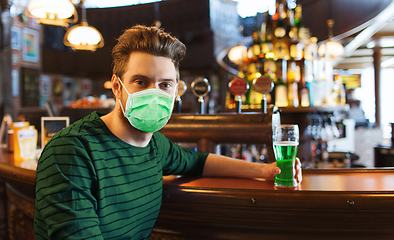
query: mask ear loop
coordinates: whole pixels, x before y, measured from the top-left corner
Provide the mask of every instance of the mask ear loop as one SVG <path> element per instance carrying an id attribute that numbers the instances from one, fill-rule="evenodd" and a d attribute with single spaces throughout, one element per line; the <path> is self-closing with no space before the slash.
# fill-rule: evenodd
<path id="1" fill-rule="evenodd" d="M 128 95 L 129 94 L 130 94 L 122 82 L 122 80 L 118 77 L 117 77 L 119 81 L 126 91 Z"/>
<path id="2" fill-rule="evenodd" d="M 125 114 L 125 111 L 120 100 L 121 99 L 118 99 L 122 110 L 123 114 Z"/>
<path id="3" fill-rule="evenodd" d="M 119 81 L 126 91 L 129 96 L 130 94 L 124 85 L 119 77 L 117 77 Z M 125 114 L 125 111 L 120 100 L 121 99 L 118 99 L 122 110 L 123 114 Z"/>

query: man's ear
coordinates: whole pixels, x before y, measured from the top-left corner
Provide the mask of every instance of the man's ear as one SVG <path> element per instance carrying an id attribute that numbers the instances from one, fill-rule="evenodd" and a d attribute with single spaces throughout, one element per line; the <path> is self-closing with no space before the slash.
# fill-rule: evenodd
<path id="1" fill-rule="evenodd" d="M 111 79 L 112 85 L 112 90 L 114 95 L 116 99 L 120 99 L 121 91 L 121 85 L 120 85 L 118 77 L 115 75 L 113 75 Z"/>

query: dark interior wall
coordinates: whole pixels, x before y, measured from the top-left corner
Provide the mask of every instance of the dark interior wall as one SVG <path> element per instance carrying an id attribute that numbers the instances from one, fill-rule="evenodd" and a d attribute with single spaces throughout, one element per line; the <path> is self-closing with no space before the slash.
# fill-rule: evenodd
<path id="1" fill-rule="evenodd" d="M 209 0 L 169 0 L 161 2 L 123 7 L 100 9 L 87 9 L 87 19 L 89 24 L 97 28 L 103 35 L 105 42 L 105 46 L 95 52 L 78 51 L 74 52 L 62 44 L 65 28 L 44 26 L 44 34 L 45 42 L 42 53 L 43 59 L 43 72 L 94 78 L 107 78 L 111 76 L 111 50 L 116 42 L 116 38 L 126 29 L 136 24 L 152 25 L 155 20 L 160 20 L 164 29 L 180 39 L 187 47 L 187 57 L 181 64 L 181 71 L 206 71 L 216 65 L 213 54 L 213 35 L 210 25 L 210 17 Z M 297 0 L 303 7 L 303 24 L 310 29 L 311 35 L 317 37 L 320 42 L 328 37 L 328 28 L 326 23 L 329 18 L 334 19 L 335 23 L 333 29 L 334 36 L 350 30 L 362 24 L 371 19 L 384 9 L 392 1 L 390 0 Z"/>
<path id="2" fill-rule="evenodd" d="M 88 23 L 98 29 L 103 36 L 105 43 L 104 47 L 93 52 L 83 51 L 73 51 L 63 45 L 63 37 L 66 30 L 60 27 L 44 26 L 44 44 L 42 52 L 43 60 L 43 72 L 85 77 L 96 78 L 110 78 L 112 73 L 111 65 L 112 61 L 111 55 L 111 51 L 116 42 L 116 38 L 126 29 L 136 24 L 152 25 L 155 20 L 160 20 L 162 24 L 162 28 L 171 33 L 187 45 L 187 56 L 181 63 L 181 71 L 201 71 L 201 69 L 210 69 L 215 63 L 213 53 L 213 34 L 210 27 L 209 0 L 168 0 L 163 2 L 137 5 L 125 7 L 98 9 L 87 9 L 87 19 Z"/>

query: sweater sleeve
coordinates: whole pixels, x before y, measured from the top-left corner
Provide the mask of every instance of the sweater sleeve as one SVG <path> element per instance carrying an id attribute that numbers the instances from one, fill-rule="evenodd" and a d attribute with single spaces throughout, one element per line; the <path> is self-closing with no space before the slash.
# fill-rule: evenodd
<path id="1" fill-rule="evenodd" d="M 73 136 L 57 137 L 50 141 L 46 146 L 39 160 L 37 168 L 35 212 L 35 230 L 37 239 L 103 239 L 99 227 L 99 221 L 96 213 L 97 207 L 97 201 L 94 195 L 95 184 L 95 173 L 93 165 L 84 142 Z"/>
<path id="2" fill-rule="evenodd" d="M 157 132 L 153 136 L 156 143 L 160 158 L 162 163 L 163 175 L 201 175 L 203 170 L 208 153 L 201 152 L 197 152 L 192 150 L 181 147 L 175 144 L 161 133 Z"/>

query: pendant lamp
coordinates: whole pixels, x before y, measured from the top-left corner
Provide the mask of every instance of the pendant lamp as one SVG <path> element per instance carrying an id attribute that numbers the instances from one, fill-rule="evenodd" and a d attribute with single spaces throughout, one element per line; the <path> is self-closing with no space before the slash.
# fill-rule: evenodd
<path id="1" fill-rule="evenodd" d="M 343 45 L 338 42 L 337 42 L 332 39 L 333 35 L 332 33 L 332 29 L 334 22 L 334 20 L 333 19 L 329 19 L 327 22 L 327 23 L 329 30 L 329 36 L 328 41 L 322 44 L 318 49 L 318 54 L 321 56 L 325 56 L 329 58 L 334 59 L 340 56 L 344 53 L 344 49 Z"/>
<path id="2" fill-rule="evenodd" d="M 245 46 L 239 45 L 232 48 L 231 49 L 228 54 L 228 57 L 230 61 L 236 64 L 240 64 L 242 61 L 245 56 L 246 58 L 247 52 L 247 47 Z"/>
<path id="3" fill-rule="evenodd" d="M 75 8 L 73 4 L 70 0 L 31 0 L 29 4 L 26 9 L 25 14 L 29 17 L 33 18 L 37 18 L 38 22 L 43 24 L 60 26 L 67 27 L 69 23 L 76 23 L 78 20 L 78 15 Z"/>
<path id="4" fill-rule="evenodd" d="M 74 50 L 87 50 L 94 51 L 98 48 L 104 47 L 104 40 L 101 34 L 97 29 L 93 27 L 88 25 L 86 18 L 86 10 L 84 6 L 84 0 L 81 1 L 82 13 L 82 18 L 81 23 L 74 26 L 69 29 L 66 33 L 64 37 L 63 41 L 65 45 L 70 47 Z"/>

